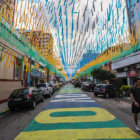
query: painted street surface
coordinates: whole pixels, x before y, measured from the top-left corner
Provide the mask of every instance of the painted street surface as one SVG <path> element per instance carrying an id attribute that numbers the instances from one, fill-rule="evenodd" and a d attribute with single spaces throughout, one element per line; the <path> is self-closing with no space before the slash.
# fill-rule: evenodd
<path id="1" fill-rule="evenodd" d="M 140 136 L 138 135 L 129 128 L 126 126 L 119 120 L 114 116 L 104 109 L 100 107 L 97 103 L 85 94 L 81 92 L 82 91 L 71 86 L 67 85 L 57 94 L 46 107 L 29 125 L 14 139 L 17 140 L 140 140 Z"/>

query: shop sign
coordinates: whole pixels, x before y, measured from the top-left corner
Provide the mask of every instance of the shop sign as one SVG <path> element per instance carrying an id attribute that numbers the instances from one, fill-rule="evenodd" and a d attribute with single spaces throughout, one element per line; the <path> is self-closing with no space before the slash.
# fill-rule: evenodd
<path id="1" fill-rule="evenodd" d="M 138 72 L 136 71 L 132 71 L 128 72 L 128 74 L 129 77 L 134 77 L 138 76 Z"/>
<path id="2" fill-rule="evenodd" d="M 37 70 L 31 70 L 31 76 L 36 77 L 41 77 L 41 72 Z"/>
<path id="3" fill-rule="evenodd" d="M 127 73 L 125 72 L 121 72 L 123 73 L 117 73 L 117 77 L 119 78 L 123 77 L 127 77 Z"/>

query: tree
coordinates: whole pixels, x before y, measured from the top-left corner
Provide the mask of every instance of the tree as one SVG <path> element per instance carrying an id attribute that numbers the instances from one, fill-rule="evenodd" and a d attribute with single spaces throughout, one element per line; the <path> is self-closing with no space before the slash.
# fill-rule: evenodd
<path id="1" fill-rule="evenodd" d="M 112 72 L 99 68 L 98 69 L 94 69 L 92 72 L 93 77 L 98 80 L 103 82 L 103 81 L 107 80 L 112 81 L 115 77 L 115 76 Z"/>

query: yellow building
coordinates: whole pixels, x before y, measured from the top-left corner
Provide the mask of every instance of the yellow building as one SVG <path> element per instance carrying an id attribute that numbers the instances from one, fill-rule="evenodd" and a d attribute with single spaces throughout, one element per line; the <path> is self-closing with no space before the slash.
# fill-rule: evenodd
<path id="1" fill-rule="evenodd" d="M 4 17 L 7 22 L 11 25 L 12 25 L 14 21 L 14 17 L 15 5 L 15 0 L 0 0 L 0 9 L 2 16 L 3 17 Z M 6 15 L 8 16 L 5 16 Z"/>

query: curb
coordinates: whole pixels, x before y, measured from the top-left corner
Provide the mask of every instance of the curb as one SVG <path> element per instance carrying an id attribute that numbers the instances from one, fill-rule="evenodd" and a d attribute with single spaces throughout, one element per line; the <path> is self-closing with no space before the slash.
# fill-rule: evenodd
<path id="1" fill-rule="evenodd" d="M 6 113 L 10 111 L 9 109 L 6 109 L 0 112 L 0 116 L 5 114 Z"/>
<path id="2" fill-rule="evenodd" d="M 120 98 L 120 100 L 131 103 L 131 99 L 127 98 Z"/>
<path id="3" fill-rule="evenodd" d="M 7 99 L 0 100 L 0 104 L 4 103 L 8 101 L 8 97 Z"/>

